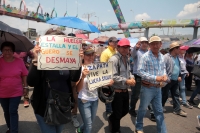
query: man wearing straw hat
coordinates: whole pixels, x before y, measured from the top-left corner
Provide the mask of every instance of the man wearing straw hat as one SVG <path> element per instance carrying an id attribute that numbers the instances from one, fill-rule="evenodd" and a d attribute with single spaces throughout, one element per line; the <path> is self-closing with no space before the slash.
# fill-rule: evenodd
<path id="1" fill-rule="evenodd" d="M 164 87 L 162 89 L 162 106 L 164 107 L 166 102 L 168 98 L 168 94 L 169 90 L 170 90 L 173 101 L 173 107 L 174 111 L 173 113 L 177 115 L 179 115 L 185 117 L 187 116 L 187 112 L 186 114 L 183 110 L 182 111 L 180 107 L 179 94 L 179 82 L 181 82 L 181 69 L 180 62 L 178 57 L 180 50 L 180 46 L 179 42 L 173 42 L 172 44 L 171 42 L 169 49 L 169 53 L 164 55 L 164 58 L 167 72 L 168 80 L 168 84 Z"/>
<path id="2" fill-rule="evenodd" d="M 164 120 L 164 118 L 162 106 L 161 102 L 162 98 L 161 91 L 162 83 L 167 81 L 166 71 L 166 67 L 164 63 L 164 58 L 162 54 L 159 51 L 162 45 L 161 38 L 157 36 L 154 36 L 149 39 L 149 51 L 148 51 L 144 54 L 139 62 L 138 69 L 138 74 L 142 79 L 142 84 L 140 94 L 140 103 L 136 120 L 136 125 L 135 123 L 136 129 L 136 133 L 143 133 L 143 119 L 146 113 L 146 109 L 151 102 L 153 109 L 157 125 L 157 132 L 160 133 L 165 133 L 167 132 L 166 127 Z"/>

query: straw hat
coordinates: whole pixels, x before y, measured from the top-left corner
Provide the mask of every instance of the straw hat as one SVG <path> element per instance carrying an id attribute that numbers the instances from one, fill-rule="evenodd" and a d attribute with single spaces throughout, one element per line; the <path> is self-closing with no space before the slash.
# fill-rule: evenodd
<path id="1" fill-rule="evenodd" d="M 180 44 L 177 42 L 173 42 L 172 44 L 171 42 L 169 49 L 172 49 L 176 47 L 180 47 Z"/>
<path id="2" fill-rule="evenodd" d="M 158 36 L 153 36 L 149 39 L 149 43 L 151 43 L 157 41 L 161 41 L 161 38 Z"/>

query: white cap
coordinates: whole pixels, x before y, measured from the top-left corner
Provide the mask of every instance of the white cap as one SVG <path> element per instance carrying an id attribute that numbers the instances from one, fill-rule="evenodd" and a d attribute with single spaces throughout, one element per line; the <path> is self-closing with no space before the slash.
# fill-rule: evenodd
<path id="1" fill-rule="evenodd" d="M 145 41 L 149 42 L 148 41 L 146 37 L 140 37 L 139 40 L 140 42 Z"/>

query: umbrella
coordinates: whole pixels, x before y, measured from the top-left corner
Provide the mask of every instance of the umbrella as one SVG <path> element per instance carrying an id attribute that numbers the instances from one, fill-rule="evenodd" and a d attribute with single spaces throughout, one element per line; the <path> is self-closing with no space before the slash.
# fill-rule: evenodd
<path id="1" fill-rule="evenodd" d="M 128 37 L 130 38 L 127 38 L 130 42 L 131 47 L 134 47 L 139 40 L 138 38 L 134 38 Z"/>
<path id="2" fill-rule="evenodd" d="M 199 45 L 200 43 L 200 39 L 197 40 L 191 44 L 195 45 Z"/>
<path id="3" fill-rule="evenodd" d="M 56 25 L 63 26 L 76 29 L 84 30 L 89 32 L 93 32 L 100 33 L 100 32 L 97 27 L 96 27 L 88 22 L 82 20 L 76 17 L 72 17 L 68 16 L 69 17 L 56 17 L 51 19 L 47 21 L 47 23 Z"/>
<path id="4" fill-rule="evenodd" d="M 194 43 L 197 39 L 192 39 L 194 40 L 190 40 L 188 41 L 183 43 L 183 45 L 190 45 Z"/>
<path id="5" fill-rule="evenodd" d="M 187 51 L 192 53 L 199 52 L 200 50 L 200 45 L 192 44 L 194 45 L 190 45 L 188 50 Z"/>
<path id="6" fill-rule="evenodd" d="M 199 52 L 200 50 L 200 39 L 197 40 L 197 39 L 190 45 L 189 46 L 188 52 L 190 52 L 194 53 L 195 52 Z"/>
<path id="7" fill-rule="evenodd" d="M 98 42 L 104 43 L 108 42 L 109 37 L 105 36 L 101 36 L 97 38 Z"/>
<path id="8" fill-rule="evenodd" d="M 84 34 L 76 34 L 76 37 L 79 38 L 85 39 L 89 39 L 88 36 L 87 36 Z"/>
<path id="9" fill-rule="evenodd" d="M 0 47 L 1 45 L 4 41 L 9 41 L 13 43 L 14 43 L 15 47 L 15 51 L 18 52 L 27 52 L 31 50 L 34 46 L 28 38 L 18 29 L 13 28 L 6 24 L 1 21 L 0 22 Z"/>

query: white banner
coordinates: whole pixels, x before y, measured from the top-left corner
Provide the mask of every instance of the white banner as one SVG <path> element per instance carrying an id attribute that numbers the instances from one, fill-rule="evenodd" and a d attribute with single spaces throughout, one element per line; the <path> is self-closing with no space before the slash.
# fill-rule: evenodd
<path id="1" fill-rule="evenodd" d="M 81 59 L 79 56 L 79 51 L 81 47 L 82 40 L 81 38 L 69 37 L 65 35 L 46 35 L 44 36 L 40 36 L 39 41 L 39 46 L 41 47 L 41 51 L 38 55 L 38 63 L 37 68 L 40 70 L 77 70 L 80 68 L 81 64 L 80 65 Z"/>
<path id="2" fill-rule="evenodd" d="M 110 81 L 113 77 L 113 62 L 109 62 L 105 63 L 97 63 L 90 65 L 85 66 L 88 68 L 89 72 L 89 74 L 87 76 L 88 82 L 88 86 L 89 90 L 93 90 L 99 87 L 106 85 L 108 85 Z"/>

